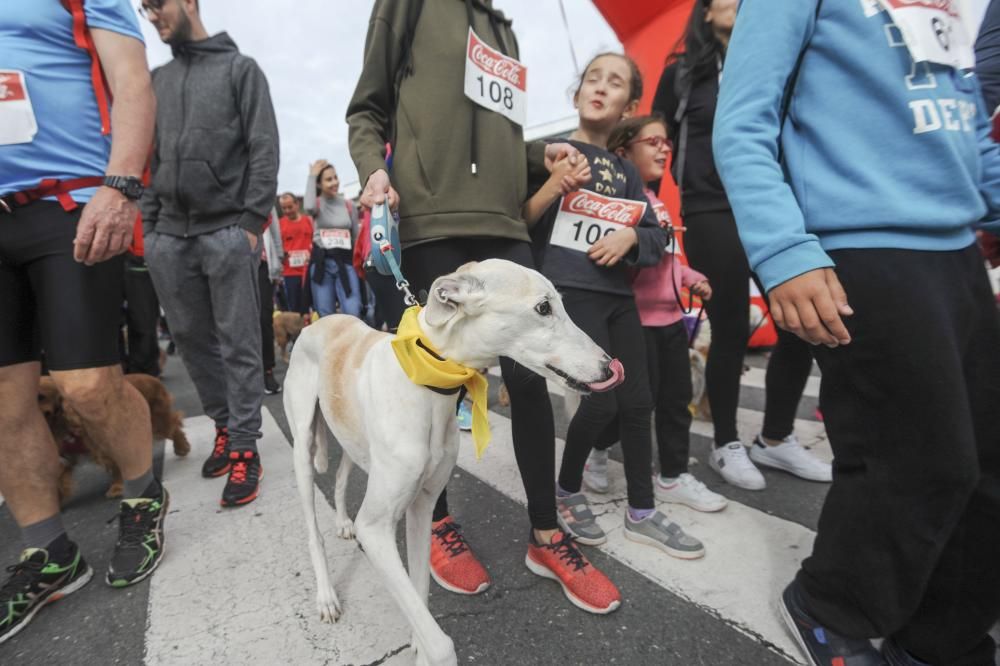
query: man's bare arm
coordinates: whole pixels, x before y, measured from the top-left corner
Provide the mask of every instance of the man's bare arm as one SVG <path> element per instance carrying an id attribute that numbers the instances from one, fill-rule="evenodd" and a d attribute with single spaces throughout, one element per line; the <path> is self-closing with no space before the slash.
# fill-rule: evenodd
<path id="1" fill-rule="evenodd" d="M 155 101 L 143 44 L 137 39 L 107 30 L 95 29 L 91 33 L 114 100 L 111 113 L 112 131 L 112 145 L 106 175 L 141 176 L 152 143 L 155 118 Z M 123 253 L 129 245 L 138 211 L 137 205 L 115 189 L 101 186 L 85 207 L 78 225 L 74 254 L 76 260 L 91 265 Z"/>

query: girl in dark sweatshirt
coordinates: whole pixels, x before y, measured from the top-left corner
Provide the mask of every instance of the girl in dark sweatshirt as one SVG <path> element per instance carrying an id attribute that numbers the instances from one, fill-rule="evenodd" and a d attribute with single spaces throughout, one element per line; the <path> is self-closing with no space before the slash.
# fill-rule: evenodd
<path id="1" fill-rule="evenodd" d="M 569 141 L 588 159 L 592 179 L 579 191 L 563 193 L 562 178 L 569 165 L 558 167 L 524 207 L 525 220 L 532 225 L 538 263 L 543 273 L 560 289 L 567 313 L 588 335 L 625 365 L 625 381 L 615 391 L 586 396 L 569 426 L 557 490 L 560 525 L 582 543 L 595 546 L 607 540 L 580 491 L 585 460 L 605 427 L 619 415 L 629 503 L 624 529 L 626 538 L 657 547 L 677 557 L 694 558 L 704 555 L 703 545 L 656 511 L 651 476 L 651 441 L 650 422 L 652 409 L 643 332 L 625 267 L 655 265 L 662 259 L 667 238 L 644 194 L 642 181 L 633 164 L 606 150 L 608 137 L 619 121 L 635 112 L 642 93 L 641 75 L 633 61 L 620 54 L 601 54 L 588 63 L 574 96 L 580 123 Z"/>

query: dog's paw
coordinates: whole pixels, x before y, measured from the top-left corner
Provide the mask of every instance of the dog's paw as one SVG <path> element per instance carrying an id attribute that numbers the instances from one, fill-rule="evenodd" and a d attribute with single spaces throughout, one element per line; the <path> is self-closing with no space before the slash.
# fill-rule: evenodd
<path id="1" fill-rule="evenodd" d="M 325 591 L 323 589 L 317 593 L 317 606 L 321 621 L 328 623 L 333 623 L 338 620 L 342 612 L 339 600 L 335 592 L 332 587 L 328 587 Z"/>
<path id="2" fill-rule="evenodd" d="M 355 538 L 355 533 L 354 522 L 349 518 L 342 520 L 336 520 L 337 536 L 342 539 L 351 540 Z"/>
<path id="3" fill-rule="evenodd" d="M 121 482 L 113 482 L 106 491 L 105 496 L 107 498 L 117 498 L 123 496 L 123 486 Z"/>

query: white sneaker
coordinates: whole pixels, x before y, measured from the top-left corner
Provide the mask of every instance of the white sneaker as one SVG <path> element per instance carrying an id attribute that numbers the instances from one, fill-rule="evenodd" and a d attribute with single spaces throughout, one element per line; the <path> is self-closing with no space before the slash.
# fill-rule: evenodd
<path id="1" fill-rule="evenodd" d="M 801 445 L 794 434 L 785 438 L 780 445 L 770 446 L 765 443 L 760 435 L 755 438 L 750 454 L 751 460 L 760 465 L 785 471 L 804 479 L 814 481 L 828 483 L 832 481 L 832 465 L 821 460 Z"/>
<path id="2" fill-rule="evenodd" d="M 763 490 L 766 486 L 765 479 L 753 464 L 747 454 L 747 450 L 740 441 L 735 441 L 718 448 L 714 448 L 709 457 L 709 466 L 721 475 L 725 481 L 737 487 L 748 490 Z"/>
<path id="3" fill-rule="evenodd" d="M 608 449 L 602 450 L 593 449 L 590 454 L 585 465 L 583 476 L 583 483 L 591 490 L 596 493 L 603 494 L 608 492 L 609 486 L 607 471 L 609 456 Z"/>
<path id="4" fill-rule="evenodd" d="M 720 511 L 727 506 L 728 500 L 721 495 L 709 490 L 705 485 L 689 473 L 684 473 L 673 479 L 666 479 L 659 475 L 654 477 L 654 490 L 656 498 L 662 502 L 680 504 L 685 505 L 695 510 L 705 512 L 713 512 Z"/>

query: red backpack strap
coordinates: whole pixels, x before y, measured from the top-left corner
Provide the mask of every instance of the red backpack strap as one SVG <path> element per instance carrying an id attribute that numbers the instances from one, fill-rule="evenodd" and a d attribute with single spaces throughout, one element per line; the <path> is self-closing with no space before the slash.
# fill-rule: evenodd
<path id="1" fill-rule="evenodd" d="M 110 109 L 112 100 L 112 96 L 103 71 L 96 48 L 86 22 L 86 16 L 84 10 L 84 0 L 60 0 L 61 4 L 72 14 L 74 44 L 88 52 L 91 60 L 91 77 L 101 121 L 101 129 L 102 135 L 109 135 L 111 131 Z"/>

